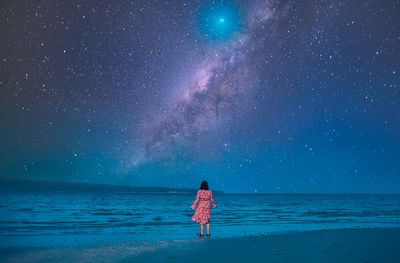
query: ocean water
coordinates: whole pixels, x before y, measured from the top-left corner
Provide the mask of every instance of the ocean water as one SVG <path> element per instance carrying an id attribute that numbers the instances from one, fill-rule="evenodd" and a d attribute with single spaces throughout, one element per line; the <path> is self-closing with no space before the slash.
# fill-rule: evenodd
<path id="1" fill-rule="evenodd" d="M 184 240 L 197 239 L 196 234 L 199 230 L 198 224 L 190 220 L 194 212 L 190 207 L 196 196 L 189 194 L 94 194 L 58 193 L 46 194 L 9 192 L 11 193 L 0 193 L 0 248 L 13 247 L 55 247 L 109 244 L 137 241 Z M 214 194 L 218 207 L 212 210 L 211 228 L 212 238 L 229 237 L 307 230 L 343 228 L 388 227 L 400 227 L 400 195 L 260 195 Z"/>

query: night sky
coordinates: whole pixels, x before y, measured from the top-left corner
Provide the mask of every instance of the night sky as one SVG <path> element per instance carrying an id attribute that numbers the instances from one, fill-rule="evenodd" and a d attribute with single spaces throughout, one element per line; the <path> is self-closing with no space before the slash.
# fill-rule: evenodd
<path id="1" fill-rule="evenodd" d="M 269 1 L 261 0 L 233 1 L 155 0 L 132 1 L 52 1 L 48 0 L 36 1 L 5 0 L 0 3 L 0 176 L 96 183 L 197 188 L 203 179 L 208 180 L 211 188 L 231 192 L 306 193 L 400 193 L 400 1 L 323 1 Z"/>

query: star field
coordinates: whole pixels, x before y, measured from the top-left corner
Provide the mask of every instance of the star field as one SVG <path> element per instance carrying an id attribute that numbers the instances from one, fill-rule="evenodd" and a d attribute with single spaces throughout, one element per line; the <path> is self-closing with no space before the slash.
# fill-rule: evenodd
<path id="1" fill-rule="evenodd" d="M 400 193 L 400 91 L 400 1 L 369 1 L 361 3 L 343 0 L 327 1 L 269 1 L 259 0 L 237 1 L 66 1 L 56 2 L 44 0 L 35 2 L 2 1 L 0 9 L 0 176 L 117 184 L 180 187 L 195 187 L 205 178 L 213 188 L 229 192 Z"/>

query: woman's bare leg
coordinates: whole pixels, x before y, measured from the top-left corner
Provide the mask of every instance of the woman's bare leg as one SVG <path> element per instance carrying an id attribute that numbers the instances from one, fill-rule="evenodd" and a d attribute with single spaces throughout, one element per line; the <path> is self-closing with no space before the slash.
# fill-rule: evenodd
<path id="1" fill-rule="evenodd" d="M 200 234 L 203 235 L 204 233 L 204 226 L 202 223 L 200 226 Z"/>
<path id="2" fill-rule="evenodd" d="M 208 223 L 206 224 L 207 230 L 207 234 L 210 235 L 210 223 Z"/>

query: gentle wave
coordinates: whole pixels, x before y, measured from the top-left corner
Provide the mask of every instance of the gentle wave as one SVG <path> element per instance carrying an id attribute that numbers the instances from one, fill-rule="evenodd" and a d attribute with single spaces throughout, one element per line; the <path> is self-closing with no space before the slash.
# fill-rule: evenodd
<path id="1" fill-rule="evenodd" d="M 93 194 L 48 194 L 0 193 L 0 247 L 11 246 L 55 246 L 69 244 L 89 244 L 128 240 L 172 240 L 177 239 L 188 240 L 194 238 L 199 226 L 190 220 L 194 212 L 190 207 L 195 196 L 172 194 L 159 195 Z M 242 195 L 214 194 L 218 207 L 212 210 L 212 231 L 214 237 L 227 237 L 286 231 L 298 231 L 316 229 L 360 227 L 400 227 L 400 195 Z"/>

